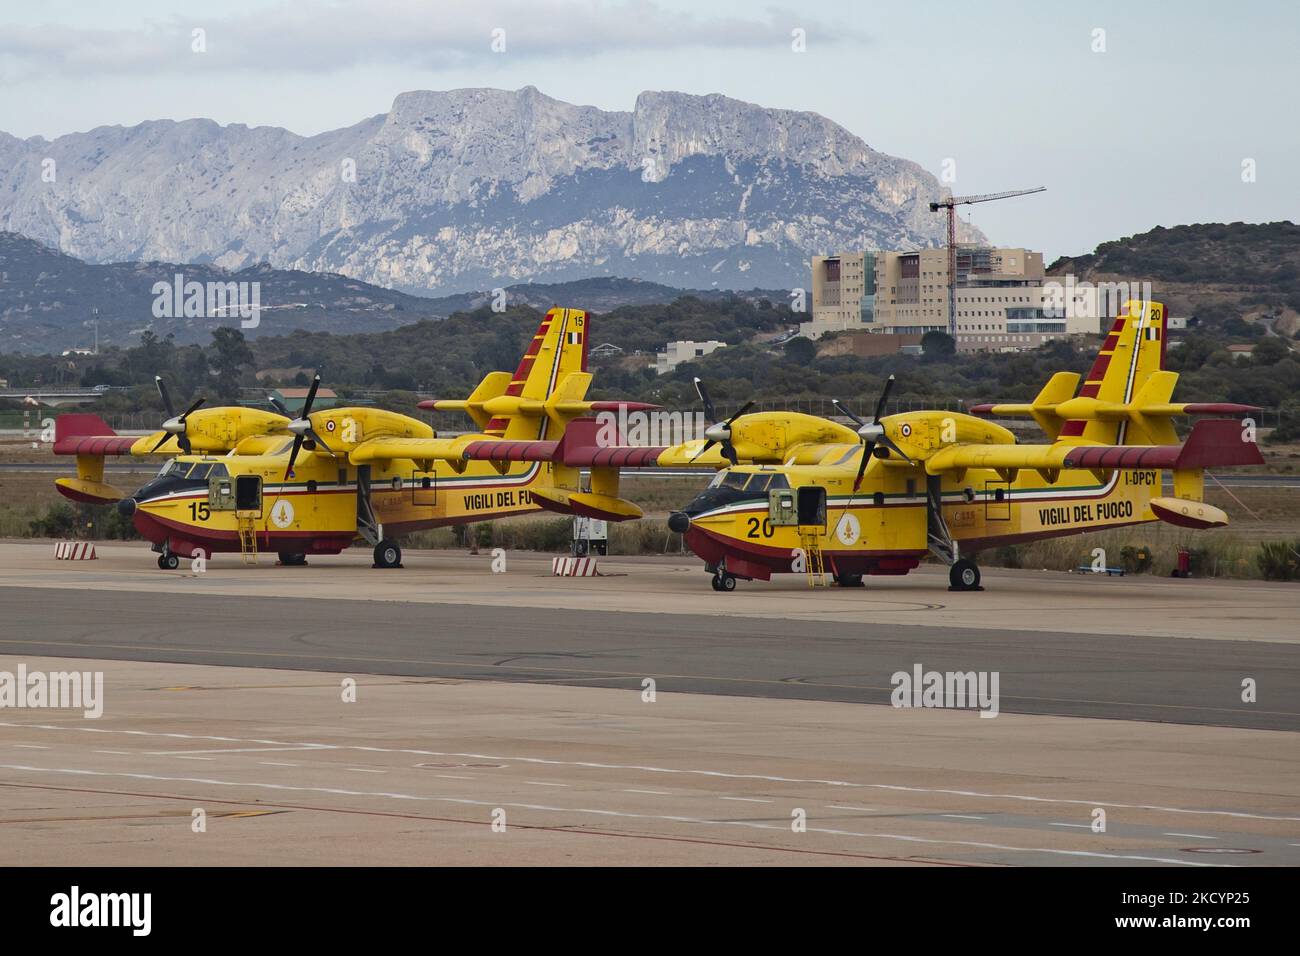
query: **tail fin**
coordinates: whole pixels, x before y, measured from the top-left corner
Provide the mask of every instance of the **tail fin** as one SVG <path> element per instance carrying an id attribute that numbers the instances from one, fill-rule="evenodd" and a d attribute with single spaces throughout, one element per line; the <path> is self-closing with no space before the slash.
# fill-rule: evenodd
<path id="1" fill-rule="evenodd" d="M 1153 374 L 1162 371 L 1167 341 L 1165 333 L 1165 307 L 1160 303 L 1129 300 L 1124 310 L 1116 319 L 1079 393 L 1078 398 L 1092 398 L 1103 403 L 1128 405 L 1145 386 Z M 1124 444 L 1131 428 L 1130 421 L 1093 420 L 1067 420 L 1060 433 L 1061 438 L 1079 437 L 1106 444 Z"/>
<path id="2" fill-rule="evenodd" d="M 567 373 L 587 371 L 588 317 L 584 310 L 555 307 L 548 311 L 541 322 L 504 394 L 526 400 L 545 402 Z M 549 423 L 547 417 L 513 416 L 509 418 L 493 417 L 485 429 L 486 434 L 519 439 L 541 439 L 559 437 L 548 433 Z"/>

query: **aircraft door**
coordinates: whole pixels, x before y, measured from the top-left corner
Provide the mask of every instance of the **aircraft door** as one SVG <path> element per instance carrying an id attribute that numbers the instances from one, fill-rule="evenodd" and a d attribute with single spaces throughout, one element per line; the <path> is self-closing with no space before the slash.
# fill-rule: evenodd
<path id="1" fill-rule="evenodd" d="M 817 526 L 825 530 L 826 522 L 826 488 L 819 486 L 805 486 L 797 489 L 797 496 L 796 507 L 799 526 L 804 527 Z"/>
<path id="2" fill-rule="evenodd" d="M 1011 517 L 1011 487 L 1009 482 L 1001 480 L 991 480 L 985 482 L 985 521 L 1009 521 Z"/>
<path id="3" fill-rule="evenodd" d="M 240 475 L 235 478 L 235 507 L 237 512 L 253 512 L 260 518 L 262 509 L 262 478 L 258 475 Z"/>

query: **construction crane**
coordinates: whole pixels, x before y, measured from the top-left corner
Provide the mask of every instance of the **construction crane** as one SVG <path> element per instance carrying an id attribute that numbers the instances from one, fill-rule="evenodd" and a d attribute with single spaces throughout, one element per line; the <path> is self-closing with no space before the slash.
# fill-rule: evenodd
<path id="1" fill-rule="evenodd" d="M 957 282 L 956 259 L 956 220 L 955 207 L 958 205 L 979 203 L 1031 194 L 1045 191 L 1046 187 L 1041 186 L 1028 189 L 1006 191 L 998 193 L 945 198 L 929 203 L 930 211 L 935 212 L 942 208 L 947 210 L 948 285 L 949 325 L 949 333 L 955 340 L 957 327 L 956 294 Z"/>

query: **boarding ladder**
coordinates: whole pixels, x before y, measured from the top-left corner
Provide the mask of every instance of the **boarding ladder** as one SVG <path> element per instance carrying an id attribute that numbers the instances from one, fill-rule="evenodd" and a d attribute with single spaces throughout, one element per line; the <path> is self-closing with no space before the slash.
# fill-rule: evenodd
<path id="1" fill-rule="evenodd" d="M 244 563 L 256 565 L 257 561 L 257 542 L 256 521 L 259 513 L 255 511 L 236 511 L 237 526 L 241 548 L 241 556 Z"/>
<path id="2" fill-rule="evenodd" d="M 824 559 L 820 544 L 820 540 L 822 528 L 817 526 L 802 526 L 800 530 L 801 547 L 805 556 L 805 562 L 809 587 L 826 586 Z"/>

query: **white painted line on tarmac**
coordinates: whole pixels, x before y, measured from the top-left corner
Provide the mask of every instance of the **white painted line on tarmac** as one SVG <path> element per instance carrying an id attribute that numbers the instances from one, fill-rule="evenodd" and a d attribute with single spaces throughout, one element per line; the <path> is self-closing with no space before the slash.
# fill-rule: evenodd
<path id="1" fill-rule="evenodd" d="M 868 812 L 877 812 L 875 808 L 847 805 L 828 805 L 828 809 L 846 810 Z"/>
<path id="2" fill-rule="evenodd" d="M 259 765 L 287 767 L 294 767 L 299 766 L 299 764 L 290 762 L 264 761 L 259 761 Z"/>
<path id="3" fill-rule="evenodd" d="M 1049 824 L 1050 826 L 1059 827 L 1090 829 L 1090 825 L 1055 822 L 1054 822 Z"/>
<path id="4" fill-rule="evenodd" d="M 51 748 L 47 746 L 24 744 L 14 744 L 13 746 L 18 749 L 47 750 Z"/>
<path id="5" fill-rule="evenodd" d="M 830 779 L 802 778 L 725 771 L 580 761 L 567 761 L 547 758 L 455 752 L 443 752 L 403 748 L 294 742 L 165 732 L 0 722 L 0 726 L 9 726 L 54 731 L 96 733 L 240 743 L 251 743 L 325 750 L 354 750 L 372 753 L 393 753 L 424 756 L 509 762 L 606 770 L 617 770 L 797 784 L 811 784 L 858 789 L 870 789 L 984 799 L 1014 800 L 1035 803 L 1150 811 L 1282 822 L 1300 822 L 1300 816 L 1283 816 L 1224 810 L 1212 810 L 1004 793 L 884 784 L 872 784 Z"/>
<path id="6" fill-rule="evenodd" d="M 987 818 L 983 816 L 960 814 L 940 814 L 942 817 L 959 819 L 982 820 Z"/>
<path id="7" fill-rule="evenodd" d="M 1187 833 L 1171 832 L 1162 833 L 1167 836 L 1189 838 L 1207 840 L 1217 840 L 1218 838 L 1213 836 L 1209 836 Z"/>
<path id="8" fill-rule="evenodd" d="M 0 764 L 0 769 L 24 772 L 186 783 L 235 788 L 382 798 L 405 801 L 446 803 L 479 807 L 509 807 L 547 812 L 580 814 L 619 818 L 681 822 L 708 826 L 737 826 L 790 833 L 788 825 L 736 820 L 716 820 L 694 817 L 648 814 L 583 807 L 567 807 L 522 803 L 490 801 L 443 796 L 305 786 L 252 781 L 235 781 L 210 778 L 177 777 L 131 772 L 115 772 L 77 768 L 58 768 Z M 970 847 L 998 851 L 1084 858 L 1160 863 L 1202 868 L 1231 865 L 1174 858 L 1040 847 L 1028 847 L 977 841 L 921 837 L 903 834 L 852 831 L 808 826 L 807 832 L 929 845 Z"/>
<path id="9" fill-rule="evenodd" d="M 360 768 L 344 768 L 349 772 L 353 772 L 377 774 L 384 774 L 388 771 L 378 769 Z"/>
<path id="10" fill-rule="evenodd" d="M 733 801 L 770 804 L 774 802 L 773 800 L 765 799 L 750 798 L 731 796 L 723 796 L 719 799 Z"/>
<path id="11" fill-rule="evenodd" d="M 569 784 L 551 782 L 541 781 L 525 780 L 524 783 L 533 785 L 555 787 L 562 788 L 566 788 L 570 786 Z"/>
<path id="12" fill-rule="evenodd" d="M 639 789 L 624 789 L 623 792 L 628 793 L 633 793 L 655 795 L 671 795 L 671 793 L 667 791 L 663 791 Z"/>
<path id="13" fill-rule="evenodd" d="M 98 754 L 117 755 L 132 755 L 134 752 L 115 750 L 95 750 L 91 752 Z"/>

